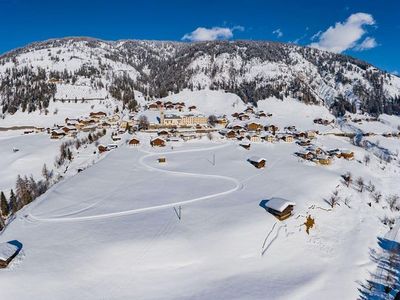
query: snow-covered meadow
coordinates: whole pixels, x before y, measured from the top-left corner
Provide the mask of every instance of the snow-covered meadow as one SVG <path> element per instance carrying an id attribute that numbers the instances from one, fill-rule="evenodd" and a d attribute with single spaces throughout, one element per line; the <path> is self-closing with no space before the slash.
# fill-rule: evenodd
<path id="1" fill-rule="evenodd" d="M 355 152 L 355 160 L 335 159 L 331 166 L 321 166 L 298 158 L 293 154 L 303 148 L 294 143 L 252 143 L 250 151 L 240 147 L 239 142 L 221 139 L 216 132 L 212 141 L 205 137 L 187 142 L 169 142 L 165 148 L 153 148 L 149 146 L 150 133 L 139 133 L 140 147 L 124 145 L 125 135 L 118 148 L 105 154 L 93 154 L 94 146 L 81 150 L 61 181 L 32 203 L 21 210 L 0 237 L 0 242 L 17 240 L 23 244 L 22 250 L 7 269 L 0 271 L 1 296 L 7 299 L 284 299 L 356 299 L 360 293 L 358 289 L 376 268 L 370 257 L 370 249 L 378 249 L 377 238 L 385 235 L 389 228 L 380 221 L 386 216 L 395 217 L 383 200 L 376 204 L 367 189 L 360 193 L 355 183 L 347 187 L 340 176 L 350 171 L 354 178 L 362 177 L 367 185 L 371 181 L 384 197 L 399 192 L 400 169 L 396 160 L 388 164 L 364 149 L 351 144 L 349 138 L 322 134 L 340 129 L 334 125 L 325 126 L 313 124 L 314 118 L 334 119 L 328 110 L 320 106 L 308 106 L 293 100 L 268 99 L 259 103 L 259 109 L 273 114 L 269 122 L 283 128 L 292 124 L 302 130 L 314 129 L 322 132 L 313 143 L 326 149 L 345 148 Z M 1 162 L 1 183 L 4 190 L 12 184 L 18 172 L 39 174 L 44 161 L 51 164 L 61 141 L 53 141 L 45 134 L 23 135 L 3 131 L 0 136 L 0 152 L 7 159 Z M 215 91 L 190 92 L 186 91 L 165 100 L 184 101 L 197 106 L 199 111 L 208 114 L 219 112 L 227 114 L 236 111 L 234 95 Z M 262 207 L 262 201 L 272 197 L 282 197 L 296 203 L 293 216 L 285 221 L 279 221 Z M 399 139 L 377 136 L 367 138 L 394 153 L 399 146 Z M 246 160 L 254 155 L 266 158 L 266 167 L 258 170 Z M 342 200 L 332 209 L 326 201 L 335 189 Z M 310 215 L 316 222 L 307 234 L 304 224 Z M 366 152 L 372 156 L 368 166 L 363 161 Z M 386 118 L 388 124 L 393 128 L 397 119 Z M 166 163 L 158 163 L 158 157 L 166 157 Z M 19 152 L 11 153 L 15 145 L 21 148 Z M 111 142 L 107 135 L 102 142 Z M 37 163 L 26 164 L 26 159 Z M 77 174 L 77 168 L 85 169 Z"/>

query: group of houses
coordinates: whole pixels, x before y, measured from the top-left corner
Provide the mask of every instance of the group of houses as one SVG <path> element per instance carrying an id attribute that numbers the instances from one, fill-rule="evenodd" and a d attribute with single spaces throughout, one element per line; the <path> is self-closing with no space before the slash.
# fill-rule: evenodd
<path id="1" fill-rule="evenodd" d="M 346 149 L 337 149 L 325 150 L 321 147 L 311 144 L 312 145 L 305 146 L 303 150 L 296 152 L 295 154 L 302 159 L 323 165 L 328 165 L 332 164 L 334 158 L 342 158 L 348 160 L 354 160 L 354 152 Z"/>
<path id="2" fill-rule="evenodd" d="M 271 143 L 283 141 L 284 142 L 291 143 L 296 140 L 300 140 L 311 139 L 315 138 L 318 132 L 313 130 L 304 131 L 300 131 L 296 130 L 295 126 L 285 127 L 283 131 L 280 131 L 279 127 L 273 124 L 265 124 L 252 120 L 254 121 L 240 122 L 234 122 L 230 124 L 222 130 L 220 130 L 220 134 L 227 139 L 234 140 L 238 140 L 243 143 L 250 142 L 267 142 Z"/>
<path id="3" fill-rule="evenodd" d="M 104 112 L 98 111 L 100 112 L 91 112 L 88 116 L 80 118 L 66 118 L 65 123 L 60 125 L 56 125 L 52 128 L 47 128 L 47 131 L 50 135 L 51 139 L 58 139 L 62 138 L 66 136 L 74 137 L 80 132 L 90 132 L 94 131 L 98 129 L 107 129 L 111 128 L 119 133 L 123 133 L 128 130 L 129 127 L 132 126 L 132 121 L 128 120 L 121 120 L 121 118 L 118 114 L 108 115 Z"/>
<path id="4" fill-rule="evenodd" d="M 313 120 L 314 124 L 318 124 L 322 125 L 327 126 L 334 123 L 334 120 L 323 119 L 321 118 L 317 118 Z"/>
<path id="5" fill-rule="evenodd" d="M 172 110 L 181 111 L 185 110 L 186 106 L 185 102 L 176 102 L 168 101 L 164 102 L 160 100 L 149 103 L 145 107 L 145 109 L 157 111 L 166 110 Z M 196 110 L 196 106 L 191 106 L 187 108 L 191 111 Z"/>

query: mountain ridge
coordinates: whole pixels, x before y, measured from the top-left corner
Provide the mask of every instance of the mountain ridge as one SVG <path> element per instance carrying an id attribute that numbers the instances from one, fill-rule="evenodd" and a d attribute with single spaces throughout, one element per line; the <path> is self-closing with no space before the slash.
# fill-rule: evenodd
<path id="1" fill-rule="evenodd" d="M 149 99 L 160 98 L 183 90 L 218 89 L 237 94 L 245 103 L 252 103 L 256 105 L 257 101 L 273 97 L 279 98 L 292 97 L 306 103 L 322 104 L 330 108 L 337 115 L 341 115 L 348 111 L 361 111 L 373 114 L 400 114 L 400 78 L 359 59 L 349 56 L 297 45 L 277 42 L 236 40 L 232 41 L 187 42 L 140 40 L 124 40 L 109 41 L 88 37 L 66 37 L 37 42 L 10 51 L 0 56 L 0 101 L 3 115 L 20 109 L 30 111 L 45 108 L 54 97 L 60 82 L 71 84 L 84 84 L 96 89 L 106 89 L 110 96 L 127 104 L 134 99 L 134 90 L 140 91 Z"/>

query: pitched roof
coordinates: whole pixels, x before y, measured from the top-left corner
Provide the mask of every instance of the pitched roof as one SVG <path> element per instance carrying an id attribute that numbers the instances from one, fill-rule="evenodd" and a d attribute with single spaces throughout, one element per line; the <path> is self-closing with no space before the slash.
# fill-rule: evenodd
<path id="1" fill-rule="evenodd" d="M 6 261 L 18 251 L 18 247 L 12 244 L 8 243 L 0 243 L 0 260 Z"/>
<path id="2" fill-rule="evenodd" d="M 260 163 L 262 161 L 266 161 L 264 158 L 256 156 L 253 156 L 249 158 L 249 161 Z"/>
<path id="3" fill-rule="evenodd" d="M 276 198 L 274 197 L 270 199 L 265 205 L 266 208 L 269 208 L 274 210 L 280 212 L 284 211 L 287 207 L 291 205 L 293 206 L 297 205 L 293 202 L 282 198 Z"/>

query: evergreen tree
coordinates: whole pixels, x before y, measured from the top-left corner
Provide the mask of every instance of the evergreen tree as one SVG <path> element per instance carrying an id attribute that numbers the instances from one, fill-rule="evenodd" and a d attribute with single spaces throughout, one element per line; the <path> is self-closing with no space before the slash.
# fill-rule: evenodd
<path id="1" fill-rule="evenodd" d="M 5 222 L 1 214 L 0 215 L 0 233 L 5 227 Z"/>
<path id="2" fill-rule="evenodd" d="M 10 196 L 10 207 L 12 211 L 13 215 L 14 214 L 18 211 L 18 203 L 17 198 L 13 190 L 14 189 L 11 189 Z"/>
<path id="3" fill-rule="evenodd" d="M 46 164 L 44 164 L 42 170 L 42 175 L 46 182 L 47 183 L 48 183 L 50 179 L 50 175 L 51 175 L 49 170 L 48 169 Z"/>
<path id="4" fill-rule="evenodd" d="M 0 196 L 0 215 L 7 216 L 9 215 L 10 209 L 10 208 L 5 195 L 4 195 L 3 191 L 1 191 Z"/>

